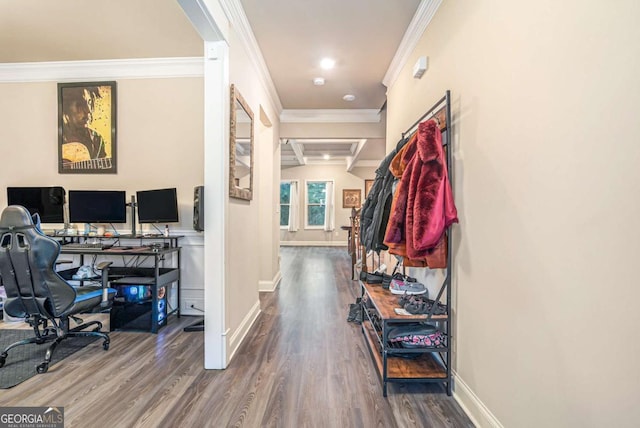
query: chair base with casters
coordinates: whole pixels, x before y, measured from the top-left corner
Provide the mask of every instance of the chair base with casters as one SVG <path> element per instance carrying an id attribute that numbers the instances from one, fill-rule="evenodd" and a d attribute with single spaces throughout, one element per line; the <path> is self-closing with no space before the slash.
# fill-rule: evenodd
<path id="1" fill-rule="evenodd" d="M 6 364 L 10 350 L 21 345 L 50 343 L 45 355 L 44 361 L 36 366 L 37 373 L 46 373 L 54 351 L 63 340 L 75 337 L 96 337 L 104 339 L 102 345 L 105 351 L 109 349 L 110 340 L 107 332 L 101 331 L 103 325 L 98 320 L 85 323 L 77 316 L 82 313 L 107 311 L 117 290 L 108 287 L 108 268 L 111 262 L 104 262 L 97 266 L 103 273 L 90 285 L 86 279 L 82 279 L 77 287 L 72 285 L 55 268 L 59 252 L 59 242 L 42 234 L 34 225 L 28 211 L 23 206 L 8 206 L 2 213 L 0 220 L 0 272 L 7 296 L 3 310 L 10 316 L 25 319 L 33 328 L 34 336 L 11 344 L 0 353 L 0 368 Z M 70 328 L 70 319 L 76 320 L 80 325 Z M 64 271 L 65 276 L 73 270 Z"/>
<path id="2" fill-rule="evenodd" d="M 85 323 L 81 319 L 74 316 L 70 318 L 81 324 L 73 328 L 69 329 L 69 318 L 60 319 L 54 326 L 49 326 L 49 320 L 38 316 L 33 316 L 26 320 L 32 327 L 34 332 L 34 337 L 28 338 L 14 343 L 5 348 L 0 355 L 0 369 L 5 365 L 10 350 L 22 345 L 35 344 L 39 345 L 51 342 L 46 352 L 44 361 L 36 366 L 37 373 L 46 373 L 55 349 L 63 340 L 73 337 L 98 337 L 103 339 L 102 347 L 105 351 L 109 349 L 110 341 L 109 335 L 101 330 L 103 326 L 101 322 L 97 321 L 92 321 Z M 91 326 L 95 326 L 93 330 L 89 331 L 83 331 Z"/>

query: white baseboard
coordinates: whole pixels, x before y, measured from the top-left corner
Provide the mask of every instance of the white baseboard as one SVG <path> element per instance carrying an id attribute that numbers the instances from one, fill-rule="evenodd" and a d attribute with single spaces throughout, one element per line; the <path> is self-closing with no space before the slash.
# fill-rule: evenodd
<path id="1" fill-rule="evenodd" d="M 280 241 L 280 246 L 334 246 L 347 247 L 348 245 L 346 241 Z"/>
<path id="2" fill-rule="evenodd" d="M 259 281 L 259 292 L 274 292 L 277 287 L 281 279 L 281 273 L 279 270 L 274 277 L 273 280 L 269 281 Z"/>
<path id="3" fill-rule="evenodd" d="M 476 427 L 481 428 L 487 427 L 496 428 L 505 428 L 477 396 L 465 382 L 461 378 L 454 370 L 453 375 L 453 396 Z"/>
<path id="4" fill-rule="evenodd" d="M 235 332 L 229 337 L 227 349 L 229 350 L 227 361 L 227 366 L 240 346 L 257 318 L 261 312 L 260 305 L 260 301 L 258 300 L 247 314 Z"/>

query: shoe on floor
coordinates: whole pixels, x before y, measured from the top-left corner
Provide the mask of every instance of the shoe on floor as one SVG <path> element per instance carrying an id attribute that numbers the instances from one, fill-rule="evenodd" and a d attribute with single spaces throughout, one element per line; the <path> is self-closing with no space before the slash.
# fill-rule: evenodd
<path id="1" fill-rule="evenodd" d="M 349 313 L 347 319 L 348 322 L 362 323 L 362 307 L 361 298 L 357 298 L 355 303 L 349 305 Z"/>
<path id="2" fill-rule="evenodd" d="M 390 293 L 399 295 L 404 294 L 410 295 L 423 294 L 427 292 L 426 287 L 422 283 L 416 282 L 407 282 L 395 279 L 391 281 L 391 283 L 388 289 L 392 292 Z"/>

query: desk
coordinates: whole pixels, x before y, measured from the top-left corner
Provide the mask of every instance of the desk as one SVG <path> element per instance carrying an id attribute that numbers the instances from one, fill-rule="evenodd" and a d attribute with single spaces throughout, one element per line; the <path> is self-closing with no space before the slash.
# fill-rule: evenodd
<path id="1" fill-rule="evenodd" d="M 96 235 L 90 235 L 82 233 L 78 234 L 59 234 L 51 232 L 52 233 L 46 233 L 49 237 L 61 239 L 61 245 L 70 242 L 85 242 L 89 240 L 93 241 L 93 240 L 102 242 L 106 241 L 118 243 L 121 240 L 140 240 L 140 245 L 149 240 L 161 241 L 168 244 L 171 247 L 178 247 L 178 240 L 184 236 L 182 235 L 173 235 L 165 236 L 161 234 L 123 234 L 106 236 Z"/>
<path id="2" fill-rule="evenodd" d="M 180 276 L 181 248 L 177 246 L 178 236 L 168 238 L 171 242 L 167 248 L 133 247 L 126 249 L 121 249 L 116 246 L 108 249 L 92 248 L 69 248 L 61 247 L 61 254 L 80 256 L 80 265 L 84 264 L 85 255 L 106 257 L 121 256 L 132 258 L 153 258 L 153 267 L 127 266 L 113 266 L 109 268 L 109 282 L 111 287 L 118 290 L 111 313 L 111 329 L 130 330 L 142 330 L 157 333 L 160 327 L 166 325 L 168 317 L 173 314 L 180 317 Z M 177 303 L 175 308 L 171 308 L 168 289 L 175 284 Z M 175 256 L 176 260 L 175 267 L 165 267 L 164 263 L 167 258 Z M 64 277 L 64 270 L 59 273 Z"/>

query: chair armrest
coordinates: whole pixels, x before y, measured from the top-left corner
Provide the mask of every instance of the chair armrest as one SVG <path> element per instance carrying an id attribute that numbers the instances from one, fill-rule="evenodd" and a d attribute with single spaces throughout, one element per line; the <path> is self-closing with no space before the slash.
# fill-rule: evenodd
<path id="1" fill-rule="evenodd" d="M 101 270 L 107 269 L 111 266 L 113 262 L 111 261 L 103 261 L 96 265 L 96 267 Z"/>

